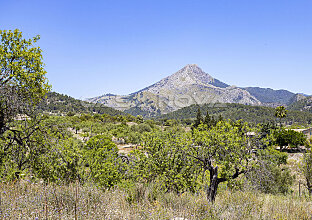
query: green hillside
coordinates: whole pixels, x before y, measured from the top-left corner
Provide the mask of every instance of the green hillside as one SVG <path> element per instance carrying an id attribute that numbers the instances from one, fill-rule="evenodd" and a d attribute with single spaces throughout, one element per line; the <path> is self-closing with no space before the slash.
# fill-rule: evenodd
<path id="1" fill-rule="evenodd" d="M 300 111 L 308 112 L 312 113 L 312 96 L 310 96 L 295 102 L 288 106 L 290 107 L 287 107 L 291 110 L 295 110 Z"/>
<path id="2" fill-rule="evenodd" d="M 91 103 L 79 100 L 72 97 L 54 92 L 49 92 L 44 100 L 39 104 L 38 109 L 41 113 L 42 112 L 57 114 L 65 114 L 69 112 L 76 113 L 94 113 L 114 115 L 123 115 L 124 113 L 115 109 L 102 105 L 104 104 L 99 104 Z"/>
<path id="3" fill-rule="evenodd" d="M 270 107 L 258 106 L 252 106 L 237 104 L 221 104 L 220 106 L 216 107 L 211 106 L 211 104 L 205 104 L 199 106 L 203 115 L 208 111 L 210 115 L 217 117 L 221 114 L 224 119 L 240 120 L 241 119 L 248 122 L 255 123 L 259 123 L 277 120 L 274 116 L 275 109 Z M 178 120 L 195 118 L 197 113 L 198 105 L 192 105 L 187 107 L 186 107 L 170 113 L 163 115 L 159 116 L 158 119 L 176 119 Z M 308 112 L 294 111 L 289 111 L 287 117 L 284 121 L 290 124 L 294 122 L 296 123 L 307 124 L 305 123 L 312 124 L 312 114 Z"/>

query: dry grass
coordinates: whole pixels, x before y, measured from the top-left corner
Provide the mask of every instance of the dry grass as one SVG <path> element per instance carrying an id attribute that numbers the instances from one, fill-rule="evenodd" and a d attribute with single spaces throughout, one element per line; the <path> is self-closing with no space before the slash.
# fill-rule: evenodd
<path id="1" fill-rule="evenodd" d="M 308 197 L 267 195 L 253 192 L 232 192 L 225 190 L 219 193 L 214 205 L 210 205 L 207 201 L 203 193 L 195 195 L 191 193 L 185 193 L 181 195 L 177 195 L 173 193 L 160 193 L 154 190 L 153 186 L 147 187 L 138 185 L 127 193 L 123 190 L 118 188 L 105 191 L 92 186 L 82 186 L 74 184 L 68 186 L 62 185 L 49 185 L 46 187 L 41 184 L 35 184 L 27 182 L 21 182 L 13 184 L 1 184 L 1 202 L 0 207 L 1 215 L 1 219 L 117 219 L 171 219 L 175 217 L 179 217 L 189 219 L 312 219 L 312 202 Z"/>

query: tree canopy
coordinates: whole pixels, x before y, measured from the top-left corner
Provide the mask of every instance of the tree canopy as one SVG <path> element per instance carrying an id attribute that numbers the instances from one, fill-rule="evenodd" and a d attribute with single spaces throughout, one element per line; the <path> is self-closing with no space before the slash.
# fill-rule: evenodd
<path id="1" fill-rule="evenodd" d="M 0 69 L 1 67 L 0 84 L 0 133 L 3 133 L 5 126 L 9 122 L 18 114 L 26 114 L 27 110 L 37 104 L 51 88 L 47 81 L 43 62 L 42 51 L 39 47 L 35 47 L 34 44 L 40 39 L 39 35 L 30 39 L 23 39 L 22 32 L 17 29 L 13 31 L 0 30 Z"/>

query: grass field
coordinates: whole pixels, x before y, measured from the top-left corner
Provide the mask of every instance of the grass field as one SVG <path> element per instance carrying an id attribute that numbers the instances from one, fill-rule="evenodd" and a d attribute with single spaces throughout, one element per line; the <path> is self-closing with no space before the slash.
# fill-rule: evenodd
<path id="1" fill-rule="evenodd" d="M 179 195 L 172 193 L 163 193 L 155 192 L 152 187 L 146 187 L 142 185 L 137 185 L 131 191 L 127 191 L 117 188 L 105 191 L 92 186 L 82 186 L 78 184 L 66 185 L 55 185 L 51 184 L 47 186 L 24 181 L 11 184 L 1 184 L 1 219 L 117 219 L 171 219 L 179 217 L 189 219 L 312 219 L 312 200 L 307 195 L 299 197 L 297 192 L 287 195 L 272 195 L 246 191 L 232 191 L 224 189 L 217 195 L 216 201 L 213 205 L 208 203 L 203 192 L 199 192 L 198 194 L 186 193 Z"/>

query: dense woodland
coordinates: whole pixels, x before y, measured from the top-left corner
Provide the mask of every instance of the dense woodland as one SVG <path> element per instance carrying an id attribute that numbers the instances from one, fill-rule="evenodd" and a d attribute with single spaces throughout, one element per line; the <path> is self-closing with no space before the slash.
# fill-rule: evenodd
<path id="1" fill-rule="evenodd" d="M 270 107 L 258 106 L 253 106 L 237 104 L 205 104 L 200 106 L 200 108 L 203 113 L 208 112 L 215 117 L 219 117 L 220 115 L 224 118 L 234 120 L 243 120 L 243 121 L 255 124 L 275 121 L 277 120 L 274 115 L 275 109 Z M 173 119 L 185 121 L 187 122 L 191 120 L 188 119 L 195 119 L 198 105 L 192 105 L 164 115 L 157 118 L 162 119 Z M 288 116 L 283 122 L 288 125 L 297 124 L 312 124 L 312 114 L 308 112 L 300 111 L 288 111 Z"/>
<path id="2" fill-rule="evenodd" d="M 69 97 L 50 92 L 51 86 L 47 83 L 40 49 L 32 46 L 39 38 L 24 40 L 20 31 L 1 31 L 1 40 L 0 51 L 1 57 L 0 130 L 0 213 L 1 217 L 9 219 L 27 218 L 76 219 L 121 219 L 128 216 L 133 216 L 137 219 L 170 219 L 176 217 L 182 217 L 188 219 L 275 219 L 310 219 L 312 210 L 311 202 L 312 190 L 312 163 L 311 140 L 301 133 L 288 129 L 286 124 L 295 123 L 310 126 L 312 117 L 310 113 L 288 111 L 283 107 L 274 108 L 248 106 L 229 104 L 224 107 L 212 108 L 208 105 L 188 107 L 156 119 L 147 119 L 139 115 L 122 114 L 107 107 L 98 109 Z M 289 160 L 289 148 L 301 153 L 298 160 Z M 299 182 L 301 188 L 298 193 L 297 186 Z"/>

